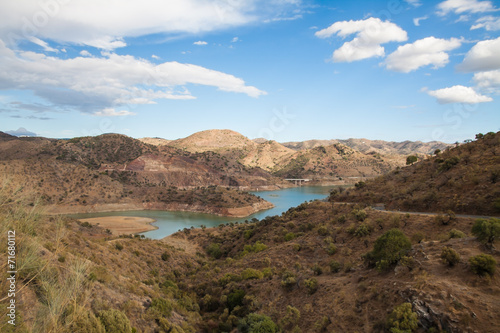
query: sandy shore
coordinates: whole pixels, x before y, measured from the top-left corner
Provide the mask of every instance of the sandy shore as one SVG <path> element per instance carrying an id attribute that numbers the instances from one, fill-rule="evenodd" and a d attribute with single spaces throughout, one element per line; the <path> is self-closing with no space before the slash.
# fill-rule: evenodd
<path id="1" fill-rule="evenodd" d="M 89 223 L 93 225 L 98 225 L 105 229 L 109 229 L 113 235 L 134 234 L 157 229 L 158 228 L 150 224 L 156 220 L 149 218 L 141 217 L 119 216 L 108 216 L 106 217 L 100 217 L 92 218 L 80 219 L 80 221 Z"/>

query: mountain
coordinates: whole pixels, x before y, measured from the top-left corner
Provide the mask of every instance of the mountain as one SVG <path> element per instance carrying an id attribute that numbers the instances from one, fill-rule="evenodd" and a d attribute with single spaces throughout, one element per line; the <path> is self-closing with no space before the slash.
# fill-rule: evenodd
<path id="1" fill-rule="evenodd" d="M 0 131 L 0 140 L 11 139 L 15 138 L 14 137 L 14 136 L 11 135 L 4 132 Z"/>
<path id="2" fill-rule="evenodd" d="M 21 196 L 40 199 L 53 212 L 67 213 L 115 210 L 158 209 L 171 210 L 190 210 L 225 215 L 234 215 L 230 208 L 240 208 L 249 214 L 261 209 L 270 207 L 264 200 L 237 190 L 243 187 L 277 188 L 278 179 L 259 168 L 249 168 L 211 152 L 191 153 L 166 146 L 153 146 L 123 135 L 115 134 L 106 134 L 95 137 L 84 137 L 67 140 L 57 140 L 41 138 L 15 138 L 11 140 L 0 140 L 0 181 L 4 189 Z M 206 191 L 206 187 L 227 187 L 227 191 Z"/>
<path id="3" fill-rule="evenodd" d="M 424 155 L 433 154 L 436 149 L 444 150 L 451 145 L 435 141 L 425 143 L 420 141 L 414 141 L 394 142 L 379 140 L 357 139 L 351 139 L 353 138 L 345 140 L 309 140 L 301 142 L 290 142 L 282 143 L 284 146 L 296 150 L 302 150 L 314 148 L 320 146 L 329 146 L 337 143 L 341 143 L 360 152 L 367 153 L 376 153 L 386 155 L 402 155 L 419 154 Z"/>
<path id="4" fill-rule="evenodd" d="M 161 146 L 166 145 L 173 140 L 170 140 L 159 138 L 154 137 L 156 138 L 144 137 L 146 138 L 140 138 L 139 140 L 144 143 L 157 146 Z"/>
<path id="5" fill-rule="evenodd" d="M 349 202 L 384 203 L 388 209 L 395 209 L 417 211 L 453 211 L 459 213 L 482 215 L 500 215 L 500 132 L 496 133 L 491 132 L 485 135 L 479 135 L 476 141 L 460 145 L 454 148 L 444 150 L 432 158 L 426 159 L 407 167 L 395 170 L 385 175 L 358 185 L 356 189 L 348 191 L 331 199 Z"/>
<path id="6" fill-rule="evenodd" d="M 246 150 L 257 147 L 256 143 L 241 134 L 231 130 L 208 130 L 195 133 L 185 138 L 172 141 L 167 145 L 180 149 L 183 149 L 192 152 L 207 152 L 205 151 L 221 152 L 233 149 L 241 149 Z"/>

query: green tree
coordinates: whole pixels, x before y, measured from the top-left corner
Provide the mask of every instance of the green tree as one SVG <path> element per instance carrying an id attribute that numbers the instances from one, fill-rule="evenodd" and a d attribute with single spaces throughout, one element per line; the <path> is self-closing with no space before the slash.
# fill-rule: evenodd
<path id="1" fill-rule="evenodd" d="M 471 270 L 475 273 L 479 275 L 493 275 L 496 269 L 497 261 L 490 255 L 484 254 L 480 254 L 469 258 L 469 262 Z"/>
<path id="2" fill-rule="evenodd" d="M 418 157 L 414 155 L 411 155 L 407 157 L 406 161 L 406 165 L 409 165 L 414 163 L 418 161 Z"/>
<path id="3" fill-rule="evenodd" d="M 265 315 L 255 313 L 251 313 L 245 318 L 240 321 L 238 327 L 239 331 L 245 333 L 278 333 L 279 329 L 277 325 L 273 322 L 271 318 Z"/>
<path id="4" fill-rule="evenodd" d="M 365 255 L 365 257 L 370 264 L 376 264 L 379 270 L 383 270 L 396 263 L 411 250 L 411 243 L 407 236 L 399 229 L 391 229 L 378 238 L 375 242 L 373 250 Z"/>
<path id="5" fill-rule="evenodd" d="M 500 219 L 494 218 L 490 218 L 489 220 L 483 219 L 478 219 L 475 223 L 472 228 L 472 234 L 476 236 L 478 240 L 486 244 L 492 245 L 496 238 L 500 236 Z"/>
<path id="6" fill-rule="evenodd" d="M 416 313 L 412 311 L 412 305 L 409 303 L 404 303 L 394 308 L 388 319 L 387 324 L 388 328 L 391 333 L 408 333 L 412 332 L 417 329 L 418 325 L 418 317 Z"/>

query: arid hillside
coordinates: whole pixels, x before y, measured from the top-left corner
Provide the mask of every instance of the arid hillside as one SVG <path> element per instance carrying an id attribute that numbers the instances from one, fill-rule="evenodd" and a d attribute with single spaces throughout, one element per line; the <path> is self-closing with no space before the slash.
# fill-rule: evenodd
<path id="1" fill-rule="evenodd" d="M 0 202 L 1 231 L 16 230 L 18 261 L 18 331 L 64 332 L 109 332 L 113 326 L 123 333 L 145 332 L 391 332 L 396 328 L 411 332 L 496 332 L 500 331 L 499 304 L 500 286 L 495 269 L 500 256 L 491 244 L 472 232 L 475 219 L 455 218 L 445 224 L 433 216 L 381 212 L 359 205 L 316 202 L 305 203 L 278 216 L 248 223 L 228 225 L 210 229 L 186 229 L 160 241 L 129 237 L 115 237 L 101 228 L 63 218 L 40 216 L 36 206 L 29 209 L 3 196 Z M 3 271 L 0 286 L 1 295 L 7 295 L 8 283 Z M 0 325 L 1 332 L 14 332 L 4 320 Z M 5 242 L 0 251 L 6 256 Z M 7 309 L 3 306 L 1 314 L 5 317 Z"/>
<path id="2" fill-rule="evenodd" d="M 335 139 L 331 140 L 311 140 L 299 142 L 290 142 L 282 143 L 284 146 L 296 150 L 302 150 L 314 148 L 320 146 L 327 146 L 339 143 L 343 144 L 358 151 L 365 153 L 376 153 L 386 155 L 408 155 L 413 154 L 428 155 L 433 154 L 436 149 L 444 150 L 450 145 L 442 142 L 432 141 L 431 142 L 411 141 L 396 142 L 379 140 L 359 139 L 352 139 L 340 140 Z"/>
<path id="3" fill-rule="evenodd" d="M 461 213 L 481 215 L 500 215 L 500 133 L 491 132 L 485 135 L 479 134 L 476 140 L 438 153 L 434 157 L 421 161 L 410 166 L 398 169 L 378 178 L 365 182 L 357 184 L 356 189 L 347 191 L 339 195 L 332 196 L 331 200 L 338 201 L 372 203 L 384 203 L 387 209 L 394 209 L 429 212 L 446 211 L 450 210 L 456 213 Z"/>
<path id="4" fill-rule="evenodd" d="M 76 212 L 142 209 L 168 209 L 189 210 L 232 215 L 225 209 L 248 207 L 248 214 L 266 207 L 262 199 L 237 190 L 238 187 L 267 186 L 274 186 L 277 180 L 268 173 L 258 168 L 248 168 L 238 163 L 230 161 L 215 153 L 209 152 L 193 154 L 170 147 L 160 147 L 149 145 L 123 135 L 107 134 L 96 137 L 75 138 L 70 140 L 57 140 L 41 138 L 12 138 L 0 139 L 0 182 L 13 193 L 37 198 L 47 205 L 55 212 Z M 215 186 L 220 186 L 228 189 L 220 190 L 220 199 L 209 199 L 206 189 Z M 167 195 L 178 190 L 184 191 L 184 195 L 176 197 Z"/>

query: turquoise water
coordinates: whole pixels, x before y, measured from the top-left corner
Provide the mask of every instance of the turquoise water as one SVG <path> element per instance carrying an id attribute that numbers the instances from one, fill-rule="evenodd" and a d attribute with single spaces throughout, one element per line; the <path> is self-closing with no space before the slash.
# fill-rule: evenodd
<path id="1" fill-rule="evenodd" d="M 292 207 L 297 206 L 306 201 L 326 198 L 333 186 L 303 186 L 275 191 L 255 192 L 251 192 L 274 204 L 274 208 L 259 212 L 243 218 L 223 217 L 207 214 L 187 212 L 151 211 L 135 211 L 117 212 L 95 213 L 70 215 L 71 217 L 80 218 L 84 218 L 110 216 L 134 216 L 151 218 L 157 220 L 152 224 L 159 229 L 149 231 L 144 233 L 145 236 L 152 239 L 160 239 L 185 228 L 198 227 L 202 225 L 209 227 L 213 227 L 222 223 L 237 222 L 242 222 L 254 218 L 261 219 L 267 216 L 279 215 Z"/>

